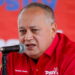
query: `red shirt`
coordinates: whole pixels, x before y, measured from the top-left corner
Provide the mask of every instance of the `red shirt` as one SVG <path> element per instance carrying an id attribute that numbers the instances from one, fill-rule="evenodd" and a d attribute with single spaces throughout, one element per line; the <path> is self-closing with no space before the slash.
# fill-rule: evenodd
<path id="1" fill-rule="evenodd" d="M 20 54 L 15 52 L 13 53 L 9 53 L 7 57 L 7 75 L 75 75 L 75 43 L 70 41 L 65 35 L 61 34 L 57 34 L 53 42 L 50 46 L 40 58 L 39 58 L 37 63 L 35 63 L 33 59 L 29 58 L 28 56 L 24 54 Z"/>

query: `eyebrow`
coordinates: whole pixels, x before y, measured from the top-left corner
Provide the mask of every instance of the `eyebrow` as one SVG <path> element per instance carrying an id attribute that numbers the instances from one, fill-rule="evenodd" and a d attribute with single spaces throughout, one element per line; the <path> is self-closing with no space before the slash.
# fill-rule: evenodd
<path id="1" fill-rule="evenodd" d="M 17 27 L 20 29 L 24 29 L 26 28 L 19 26 L 21 27 Z"/>
<path id="2" fill-rule="evenodd" d="M 36 26 L 31 26 L 28 28 L 36 28 Z"/>

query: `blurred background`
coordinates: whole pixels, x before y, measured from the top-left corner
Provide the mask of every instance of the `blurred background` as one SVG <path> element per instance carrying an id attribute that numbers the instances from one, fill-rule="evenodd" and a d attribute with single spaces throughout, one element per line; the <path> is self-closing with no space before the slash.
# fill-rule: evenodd
<path id="1" fill-rule="evenodd" d="M 18 14 L 20 10 L 21 9 L 28 4 L 32 2 L 37 2 L 46 4 L 52 7 L 55 13 L 55 19 L 57 24 L 58 32 L 63 33 L 69 38 L 74 41 L 75 41 L 75 0 L 0 0 L 0 47 L 5 46 L 17 44 L 19 43 L 18 38 L 18 33 L 17 24 L 17 20 Z M 2 54 L 0 52 L 0 65 L 1 63 L 1 58 Z"/>

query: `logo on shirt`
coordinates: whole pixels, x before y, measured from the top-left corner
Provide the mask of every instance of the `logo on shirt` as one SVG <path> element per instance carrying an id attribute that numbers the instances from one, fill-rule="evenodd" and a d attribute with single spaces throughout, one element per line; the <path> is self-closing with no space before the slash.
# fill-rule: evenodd
<path id="1" fill-rule="evenodd" d="M 58 75 L 58 68 L 56 67 L 54 67 L 53 70 L 49 71 L 45 71 L 45 75 Z"/>
<path id="2" fill-rule="evenodd" d="M 29 71 L 21 70 L 14 70 L 17 72 L 23 72 L 27 73 Z"/>

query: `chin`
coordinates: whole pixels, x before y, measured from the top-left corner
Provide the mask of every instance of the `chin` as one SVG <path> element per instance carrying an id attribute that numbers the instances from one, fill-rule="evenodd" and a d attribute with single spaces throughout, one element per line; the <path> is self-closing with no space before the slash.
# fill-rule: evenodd
<path id="1" fill-rule="evenodd" d="M 34 59 L 38 59 L 39 57 L 40 56 L 32 55 L 27 55 L 31 58 Z"/>

